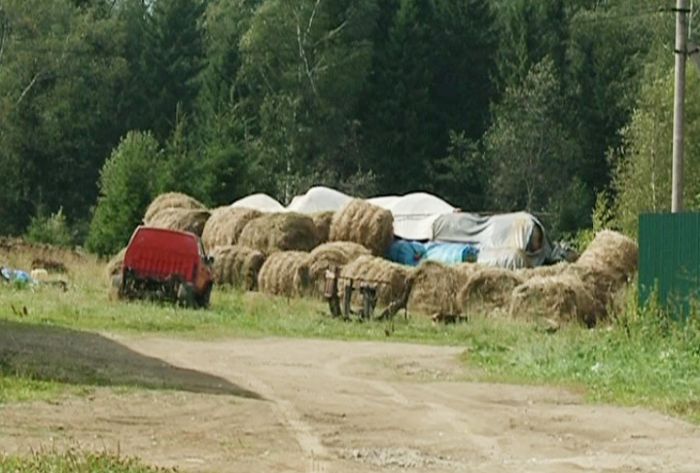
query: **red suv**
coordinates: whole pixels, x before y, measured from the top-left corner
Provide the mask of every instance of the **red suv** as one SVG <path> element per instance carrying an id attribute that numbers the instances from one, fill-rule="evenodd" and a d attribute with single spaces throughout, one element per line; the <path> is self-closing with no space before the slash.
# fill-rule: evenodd
<path id="1" fill-rule="evenodd" d="M 125 255 L 121 274 L 116 281 L 119 296 L 127 299 L 138 298 L 148 298 L 160 300 L 171 300 L 188 307 L 208 307 L 213 283 L 211 269 L 212 259 L 206 255 L 200 240 L 194 233 L 139 226 L 132 235 Z"/>

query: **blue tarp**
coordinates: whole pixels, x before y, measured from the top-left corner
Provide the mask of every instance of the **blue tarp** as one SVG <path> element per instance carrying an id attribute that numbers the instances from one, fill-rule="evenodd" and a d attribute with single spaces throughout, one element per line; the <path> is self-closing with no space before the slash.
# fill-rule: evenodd
<path id="1" fill-rule="evenodd" d="M 422 243 L 402 240 L 395 240 L 390 247 L 386 256 L 390 260 L 397 263 L 413 266 L 417 266 L 426 253 L 425 247 Z"/>
<path id="2" fill-rule="evenodd" d="M 16 282 L 30 284 L 34 282 L 30 275 L 24 271 L 11 269 L 12 268 L 0 267 L 0 273 L 4 279 L 10 282 Z"/>
<path id="3" fill-rule="evenodd" d="M 426 253 L 423 260 L 439 262 L 448 265 L 454 265 L 466 262 L 476 262 L 479 251 L 477 246 L 469 244 L 432 242 L 425 245 Z"/>

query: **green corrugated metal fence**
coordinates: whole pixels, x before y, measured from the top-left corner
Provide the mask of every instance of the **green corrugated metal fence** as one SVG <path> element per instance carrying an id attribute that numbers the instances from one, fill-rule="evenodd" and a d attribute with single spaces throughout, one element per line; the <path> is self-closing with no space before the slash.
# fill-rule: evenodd
<path id="1" fill-rule="evenodd" d="M 639 217 L 639 295 L 641 304 L 645 304 L 656 289 L 658 302 L 678 316 L 683 317 L 689 313 L 691 303 L 698 300 L 700 293 L 700 213 L 686 213 L 672 214 L 645 214 Z"/>

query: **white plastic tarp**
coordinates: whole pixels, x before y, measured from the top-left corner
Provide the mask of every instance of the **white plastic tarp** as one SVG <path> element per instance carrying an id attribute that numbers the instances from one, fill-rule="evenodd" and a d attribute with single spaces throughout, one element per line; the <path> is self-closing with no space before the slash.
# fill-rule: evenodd
<path id="1" fill-rule="evenodd" d="M 230 207 L 237 208 L 248 208 L 264 212 L 282 212 L 286 211 L 285 207 L 274 198 L 264 193 L 256 193 L 240 199 L 231 204 Z"/>
<path id="2" fill-rule="evenodd" d="M 485 217 L 468 213 L 453 213 L 440 215 L 433 223 L 433 240 L 442 241 L 468 243 L 478 245 L 482 252 L 486 249 L 492 249 L 517 250 L 525 252 L 527 259 L 527 266 L 541 266 L 551 253 L 551 247 L 548 242 L 542 224 L 531 214 L 524 212 L 518 212 Z M 541 236 L 539 248 L 534 243 L 533 236 L 537 234 Z"/>
<path id="3" fill-rule="evenodd" d="M 292 201 L 287 208 L 287 210 L 302 213 L 313 213 L 329 211 L 337 211 L 347 204 L 353 198 L 341 192 L 327 187 L 318 186 L 310 189 L 303 195 L 294 197 Z"/>

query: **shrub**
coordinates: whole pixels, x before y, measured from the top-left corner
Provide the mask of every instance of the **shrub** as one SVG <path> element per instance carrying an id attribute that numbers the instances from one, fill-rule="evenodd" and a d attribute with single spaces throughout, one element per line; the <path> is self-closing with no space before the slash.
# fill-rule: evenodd
<path id="1" fill-rule="evenodd" d="M 58 246 L 69 247 L 73 245 L 74 241 L 74 237 L 61 208 L 58 211 L 47 216 L 41 211 L 34 217 L 33 216 L 26 232 L 26 240 L 35 243 L 44 243 Z"/>

